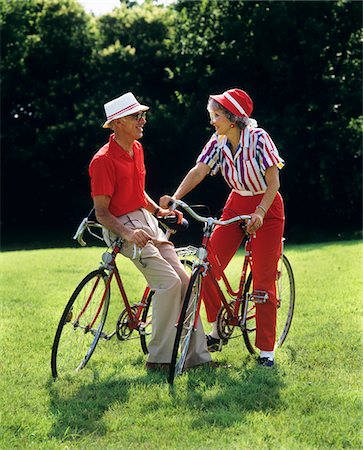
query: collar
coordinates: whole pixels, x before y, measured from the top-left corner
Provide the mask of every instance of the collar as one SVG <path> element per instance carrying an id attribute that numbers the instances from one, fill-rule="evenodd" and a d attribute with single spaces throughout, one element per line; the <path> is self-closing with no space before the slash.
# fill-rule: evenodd
<path id="1" fill-rule="evenodd" d="M 249 127 L 245 127 L 241 132 L 240 140 L 239 143 L 239 147 L 236 152 L 234 156 L 231 150 L 227 143 L 227 138 L 224 134 L 224 136 L 217 136 L 218 145 L 223 152 L 232 160 L 236 160 L 239 156 L 243 149 L 244 148 L 248 148 L 250 143 L 250 135 L 251 135 Z"/>
<path id="2" fill-rule="evenodd" d="M 116 134 L 112 133 L 109 138 L 109 151 L 114 155 L 127 159 L 133 159 L 126 150 L 118 144 L 115 140 L 115 135 Z M 136 146 L 137 141 L 133 141 L 133 148 L 134 156 L 136 151 L 137 145 Z"/>
<path id="3" fill-rule="evenodd" d="M 241 137 L 240 142 L 241 148 L 248 148 L 250 144 L 250 135 L 251 137 L 250 129 L 247 125 L 242 131 L 241 133 Z"/>

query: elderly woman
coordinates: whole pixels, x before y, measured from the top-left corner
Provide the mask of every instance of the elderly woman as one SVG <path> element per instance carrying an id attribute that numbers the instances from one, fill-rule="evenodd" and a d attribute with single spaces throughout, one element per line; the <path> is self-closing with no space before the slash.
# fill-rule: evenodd
<path id="1" fill-rule="evenodd" d="M 284 226 L 284 209 L 282 197 L 279 192 L 279 171 L 284 165 L 276 147 L 268 133 L 257 126 L 257 122 L 250 118 L 253 110 L 252 100 L 247 93 L 239 89 L 231 89 L 221 94 L 210 96 L 207 108 L 210 115 L 210 122 L 215 131 L 198 157 L 196 164 L 187 174 L 172 197 L 166 195 L 160 198 L 160 206 L 165 208 L 172 199 L 180 199 L 198 185 L 208 174 L 215 175 L 220 170 L 231 191 L 222 213 L 222 221 L 240 214 L 252 215 L 247 227 L 247 232 L 252 235 L 253 289 L 267 292 L 268 298 L 266 303 L 256 304 L 256 347 L 260 349 L 259 364 L 270 367 L 274 365 L 274 351 L 276 328 L 276 312 L 277 304 L 275 282 Z M 209 242 L 224 269 L 240 246 L 244 234 L 237 222 L 228 226 L 217 226 Z M 220 307 L 219 297 L 207 275 L 202 294 L 205 303 L 208 321 L 212 323 L 212 332 L 206 337 L 209 351 L 215 351 L 220 341 L 217 330 L 216 318 Z"/>

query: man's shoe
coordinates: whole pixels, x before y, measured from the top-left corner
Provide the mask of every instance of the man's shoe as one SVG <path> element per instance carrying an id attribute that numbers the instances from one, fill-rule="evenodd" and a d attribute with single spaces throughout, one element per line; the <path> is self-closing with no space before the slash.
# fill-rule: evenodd
<path id="1" fill-rule="evenodd" d="M 210 335 L 206 335 L 206 336 L 208 351 L 211 352 L 221 351 L 222 349 L 222 345 L 226 345 L 228 343 L 228 339 L 227 338 L 223 339 L 215 338 Z"/>
<path id="2" fill-rule="evenodd" d="M 162 363 L 146 362 L 146 364 L 145 366 L 148 371 L 163 372 L 168 372 L 170 368 L 170 363 Z"/>
<path id="3" fill-rule="evenodd" d="M 213 362 L 214 361 L 209 361 L 205 362 L 199 363 L 189 367 L 184 367 L 183 371 L 188 371 L 192 369 L 198 368 L 202 368 L 214 367 Z"/>
<path id="4" fill-rule="evenodd" d="M 273 367 L 274 365 L 274 360 L 271 359 L 267 357 L 258 357 L 257 361 L 260 366 L 267 367 Z"/>

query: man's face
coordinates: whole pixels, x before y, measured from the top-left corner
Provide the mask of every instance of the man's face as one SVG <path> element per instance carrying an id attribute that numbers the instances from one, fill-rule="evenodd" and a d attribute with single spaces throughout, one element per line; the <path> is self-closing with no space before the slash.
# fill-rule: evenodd
<path id="1" fill-rule="evenodd" d="M 140 112 L 115 120 L 114 129 L 121 132 L 124 135 L 128 136 L 134 140 L 140 139 L 143 135 L 143 128 L 146 122 L 146 112 Z"/>

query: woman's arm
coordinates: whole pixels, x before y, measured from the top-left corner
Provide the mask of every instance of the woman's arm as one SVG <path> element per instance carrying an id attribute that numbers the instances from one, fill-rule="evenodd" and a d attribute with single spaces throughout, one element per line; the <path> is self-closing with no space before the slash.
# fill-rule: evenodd
<path id="1" fill-rule="evenodd" d="M 273 201 L 280 186 L 279 175 L 279 171 L 277 166 L 272 166 L 267 169 L 265 175 L 265 179 L 267 186 L 266 190 L 259 205 L 257 206 L 255 211 L 251 215 L 251 219 L 247 226 L 247 232 L 251 234 L 255 233 L 258 228 L 262 227 L 264 217 L 266 213 L 270 207 Z"/>
<path id="2" fill-rule="evenodd" d="M 181 199 L 188 193 L 194 189 L 205 177 L 210 171 L 210 167 L 206 164 L 199 161 L 187 174 L 178 187 L 175 192 L 173 196 L 165 195 L 161 197 L 159 203 L 162 208 L 168 208 L 170 201 L 177 199 Z"/>
<path id="3" fill-rule="evenodd" d="M 147 204 L 146 208 L 149 212 L 155 216 L 160 217 L 164 217 L 170 215 L 176 215 L 178 223 L 182 223 L 181 222 L 183 218 L 183 214 L 179 211 L 172 211 L 171 212 L 169 208 L 163 208 L 158 206 L 147 193 L 148 192 L 144 191 L 145 197 L 147 201 L 148 205 Z"/>

